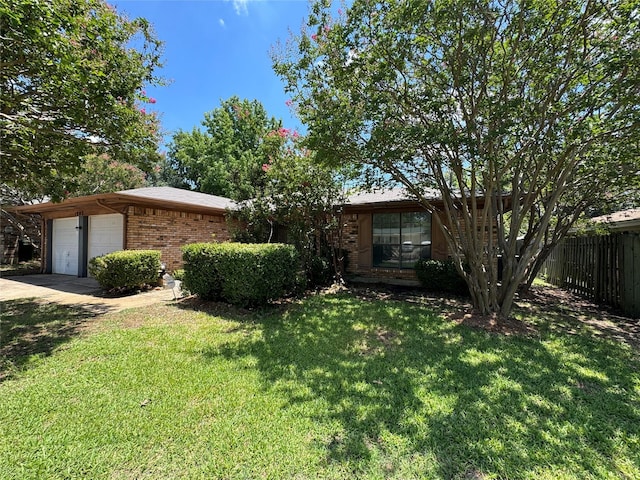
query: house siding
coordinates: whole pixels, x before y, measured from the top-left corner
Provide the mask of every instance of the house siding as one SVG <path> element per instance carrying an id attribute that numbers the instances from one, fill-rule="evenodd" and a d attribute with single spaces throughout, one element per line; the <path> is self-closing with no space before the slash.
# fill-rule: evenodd
<path id="1" fill-rule="evenodd" d="M 126 222 L 126 249 L 149 249 L 161 251 L 161 260 L 169 272 L 183 267 L 181 247 L 187 244 L 202 242 L 224 242 L 230 240 L 230 234 L 224 215 L 213 215 L 131 206 L 127 209 Z"/>

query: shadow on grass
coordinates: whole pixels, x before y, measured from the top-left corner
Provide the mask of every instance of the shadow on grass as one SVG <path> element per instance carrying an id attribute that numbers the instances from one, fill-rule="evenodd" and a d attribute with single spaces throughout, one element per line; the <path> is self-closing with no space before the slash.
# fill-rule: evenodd
<path id="1" fill-rule="evenodd" d="M 312 297 L 286 311 L 262 312 L 247 329 L 261 328 L 263 334 L 204 351 L 205 359 L 220 356 L 232 359 L 250 357 L 256 360 L 266 389 L 278 388 L 288 399 L 290 408 L 299 408 L 320 424 L 332 427 L 334 434 L 314 440 L 327 452 L 326 465 L 352 472 L 353 476 L 417 476 L 445 478 L 525 477 L 537 475 L 538 471 L 561 472 L 577 477 L 609 475 L 623 476 L 640 471 L 640 409 L 638 363 L 636 352 L 616 342 L 583 335 L 566 336 L 543 332 L 538 338 L 495 335 L 442 319 L 428 307 L 393 301 L 369 301 L 346 295 Z M 315 411 L 318 401 L 327 407 Z M 429 466 L 429 458 L 437 460 Z"/>
<path id="2" fill-rule="evenodd" d="M 0 302 L 0 383 L 12 377 L 18 372 L 27 367 L 33 355 L 41 355 L 48 356 L 60 345 L 78 335 L 85 324 L 87 318 L 96 315 L 83 309 L 66 306 L 53 303 L 42 303 L 27 299 Z"/>

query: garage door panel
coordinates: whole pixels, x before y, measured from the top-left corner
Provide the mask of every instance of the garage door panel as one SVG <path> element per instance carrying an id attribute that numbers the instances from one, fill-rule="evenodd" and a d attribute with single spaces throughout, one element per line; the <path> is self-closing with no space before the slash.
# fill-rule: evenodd
<path id="1" fill-rule="evenodd" d="M 119 214 L 111 214 L 107 215 L 98 215 L 89 217 L 88 250 L 88 259 L 123 249 L 123 215 Z"/>
<path id="2" fill-rule="evenodd" d="M 53 219 L 52 246 L 52 272 L 57 274 L 78 275 L 78 251 L 79 245 L 78 228 L 78 217 Z"/>

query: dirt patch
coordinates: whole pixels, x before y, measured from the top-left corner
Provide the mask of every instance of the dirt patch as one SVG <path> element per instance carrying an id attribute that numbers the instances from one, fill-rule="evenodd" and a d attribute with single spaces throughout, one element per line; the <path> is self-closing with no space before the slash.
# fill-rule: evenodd
<path id="1" fill-rule="evenodd" d="M 378 328 L 375 333 L 376 338 L 380 343 L 386 347 L 390 347 L 392 345 L 396 343 L 397 334 L 393 332 L 389 331 L 385 329 Z"/>
<path id="2" fill-rule="evenodd" d="M 520 310 L 529 311 L 547 317 L 556 329 L 568 334 L 575 334 L 579 329 L 590 328 L 596 336 L 602 336 L 624 342 L 636 349 L 640 350 L 640 319 L 634 319 L 623 316 L 609 307 L 596 304 L 580 296 L 555 287 L 544 286 L 533 288 L 525 295 L 520 296 L 517 303 Z"/>
<path id="3" fill-rule="evenodd" d="M 143 293 L 147 293 L 152 291 L 156 291 L 163 290 L 162 287 L 147 285 L 142 286 L 134 287 L 119 287 L 107 290 L 102 290 L 95 293 L 94 296 L 101 298 L 118 298 L 131 297 Z"/>

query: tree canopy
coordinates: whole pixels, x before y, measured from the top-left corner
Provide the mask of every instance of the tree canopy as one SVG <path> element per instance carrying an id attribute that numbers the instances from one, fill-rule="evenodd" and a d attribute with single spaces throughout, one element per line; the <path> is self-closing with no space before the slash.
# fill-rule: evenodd
<path id="1" fill-rule="evenodd" d="M 191 132 L 179 131 L 174 135 L 168 151 L 169 160 L 175 170 L 197 190 L 206 193 L 223 196 L 237 200 L 245 200 L 253 197 L 263 181 L 262 165 L 269 162 L 271 157 L 281 148 L 283 141 L 279 135 L 267 135 L 271 132 L 278 132 L 282 127 L 281 121 L 268 116 L 262 104 L 256 100 L 251 101 L 234 96 L 221 102 L 220 107 L 206 113 L 202 122 L 204 129 L 194 128 Z"/>
<path id="2" fill-rule="evenodd" d="M 44 194 L 61 199 L 65 186 L 61 179 L 78 174 L 84 155 L 107 153 L 115 160 L 128 162 L 146 168 L 157 162 L 158 119 L 145 111 L 143 103 L 156 103 L 144 91 L 145 86 L 162 83 L 153 73 L 160 63 L 161 43 L 156 39 L 148 22 L 140 18 L 131 20 L 120 14 L 103 0 L 0 0 L 0 28 L 2 39 L 0 54 L 0 176 L 7 185 L 35 195 Z"/>
<path id="3" fill-rule="evenodd" d="M 106 153 L 99 155 L 90 155 L 85 158 L 82 170 L 73 182 L 73 189 L 67 191 L 68 195 L 73 196 L 93 195 L 99 193 L 106 193 L 129 189 L 140 188 L 146 185 L 147 175 L 141 169 L 131 164 L 110 159 Z"/>
<path id="4" fill-rule="evenodd" d="M 327 1 L 314 1 L 306 28 L 273 54 L 275 71 L 283 78 L 300 117 L 308 128 L 308 145 L 324 163 L 350 162 L 403 185 L 431 212 L 440 211 L 445 221 L 439 223 L 459 271 L 469 284 L 474 304 L 483 313 L 509 314 L 517 288 L 526 280 L 551 235 L 553 242 L 565 235 L 571 222 L 599 195 L 621 193 L 630 179 L 639 174 L 638 145 L 640 118 L 640 9 L 637 0 L 601 1 L 456 0 L 390 1 L 354 0 L 346 11 L 337 10 Z M 440 190 L 442 206 L 422 194 L 428 186 Z M 497 255 L 504 255 L 503 279 L 498 282 Z"/>

